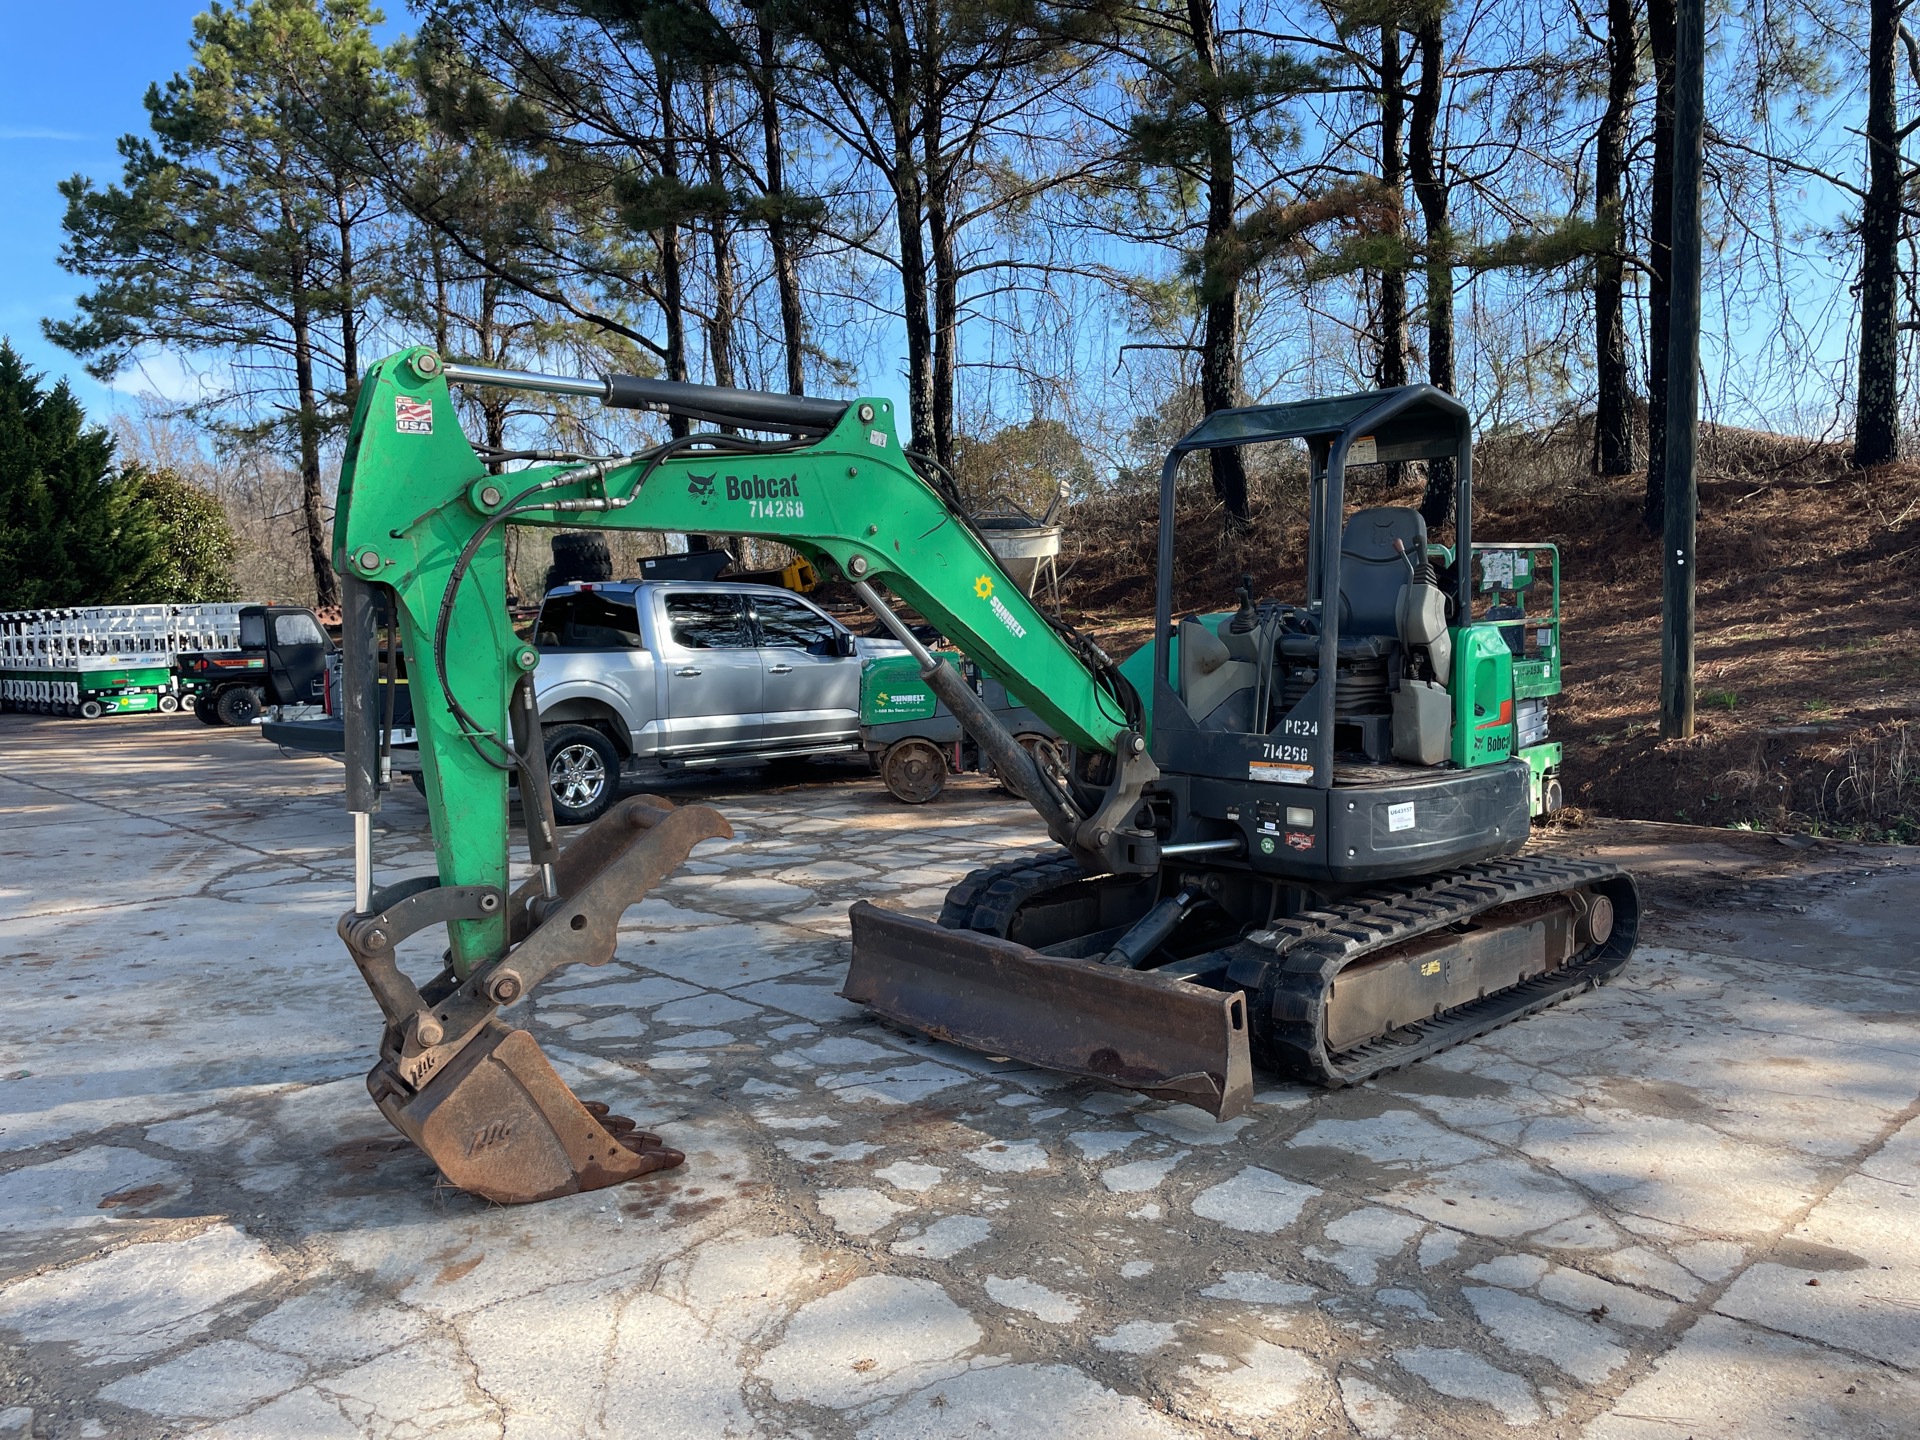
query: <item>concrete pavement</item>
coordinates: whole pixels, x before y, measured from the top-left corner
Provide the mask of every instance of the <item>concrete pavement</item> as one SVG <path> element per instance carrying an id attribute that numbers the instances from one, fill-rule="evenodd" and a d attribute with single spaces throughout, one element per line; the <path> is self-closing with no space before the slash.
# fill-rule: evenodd
<path id="1" fill-rule="evenodd" d="M 894 1033 L 836 998 L 849 902 L 877 897 L 926 914 L 966 868 L 1044 844 L 1025 808 L 974 782 L 923 810 L 896 805 L 872 780 L 791 786 L 715 780 L 735 830 L 629 915 L 615 962 L 561 974 L 535 994 L 529 1027 L 582 1096 L 606 1100 L 689 1153 L 686 1167 L 628 1187 L 522 1209 L 490 1208 L 443 1187 L 365 1096 L 378 1015 L 333 932 L 352 873 L 335 765 L 175 717 L 79 722 L 4 715 L 0 724 L 0 971 L 9 983 L 0 1068 L 0 1436 L 444 1437 L 493 1436 L 1130 1437 L 1266 1436 L 1897 1437 L 1920 1430 L 1920 961 L 1910 929 L 1920 886 L 1898 851 L 1828 854 L 1817 881 L 1770 880 L 1654 918 L 1640 956 L 1615 985 L 1373 1085 L 1337 1093 L 1270 1084 L 1234 1123 Z M 423 803 L 403 790 L 381 816 L 377 860 L 387 879 L 430 869 Z"/>

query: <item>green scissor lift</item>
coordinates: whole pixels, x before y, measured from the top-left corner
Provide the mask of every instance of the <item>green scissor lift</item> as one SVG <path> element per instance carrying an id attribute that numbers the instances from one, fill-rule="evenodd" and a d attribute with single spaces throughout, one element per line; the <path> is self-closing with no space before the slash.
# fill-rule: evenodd
<path id="1" fill-rule="evenodd" d="M 230 638 L 240 606 L 228 604 L 172 605 L 156 604 L 65 608 L 0 613 L 0 709 L 95 719 L 105 715 L 177 711 L 183 703 L 173 664 L 177 651 Z"/>

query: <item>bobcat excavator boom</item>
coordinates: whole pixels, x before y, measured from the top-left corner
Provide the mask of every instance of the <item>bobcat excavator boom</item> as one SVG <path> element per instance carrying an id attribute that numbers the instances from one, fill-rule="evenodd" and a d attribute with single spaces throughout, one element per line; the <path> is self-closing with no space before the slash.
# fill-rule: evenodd
<path id="1" fill-rule="evenodd" d="M 1459 454 L 1463 518 L 1471 466 L 1458 402 L 1426 387 L 1212 417 L 1170 457 L 1164 482 L 1156 642 L 1124 665 L 1045 615 L 1007 578 L 938 469 L 902 451 L 887 400 L 831 401 L 616 376 L 578 379 L 457 366 L 416 348 L 375 365 L 359 391 L 339 487 L 333 561 L 342 577 L 348 806 L 356 829 L 356 903 L 338 927 L 387 1022 L 369 1087 L 381 1110 L 462 1189 L 508 1203 L 612 1185 L 682 1160 L 657 1138 L 573 1095 L 528 1034 L 500 1018 L 558 967 L 610 960 L 621 914 L 728 823 L 712 809 L 635 795 L 559 846 L 531 678 L 540 654 L 514 632 L 506 609 L 507 524 L 767 536 L 850 583 L 1065 852 L 976 872 L 954 888 L 938 925 L 858 903 L 845 994 L 889 1019 L 952 1041 L 1233 1114 L 1250 1098 L 1252 1061 L 1341 1084 L 1526 1013 L 1611 974 L 1631 951 L 1637 906 L 1631 880 L 1609 869 L 1511 860 L 1552 777 L 1514 745 L 1509 647 L 1489 626 L 1448 625 L 1423 529 L 1394 535 L 1366 623 L 1383 632 L 1349 644 L 1339 477 L 1361 426 L 1385 459 Z M 1185 450 L 1287 437 L 1306 439 L 1313 459 L 1312 612 L 1244 597 L 1234 616 L 1171 622 L 1172 474 Z M 448 382 L 561 394 L 722 425 L 625 455 L 482 455 L 462 434 Z M 397 627 L 406 655 L 438 873 L 375 886 L 369 821 L 379 802 L 381 624 Z M 1037 765 L 957 674 L 902 625 L 875 585 L 912 604 L 987 673 L 1016 689 L 1071 747 L 1064 777 Z M 1397 750 L 1404 688 L 1418 763 L 1337 774 L 1335 738 L 1357 693 L 1366 704 L 1363 743 L 1383 747 L 1389 669 Z M 451 942 L 438 975 L 417 985 L 396 960 L 405 938 L 442 924 Z M 509 784 L 518 779 L 533 875 L 514 887 L 509 860 Z"/>

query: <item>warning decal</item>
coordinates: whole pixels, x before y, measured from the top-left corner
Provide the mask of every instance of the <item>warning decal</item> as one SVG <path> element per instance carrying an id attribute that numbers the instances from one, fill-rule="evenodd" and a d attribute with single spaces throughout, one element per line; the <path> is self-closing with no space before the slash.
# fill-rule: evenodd
<path id="1" fill-rule="evenodd" d="M 1281 762 L 1256 760 L 1249 762 L 1249 779 L 1257 782 L 1307 784 L 1312 782 L 1313 766 Z"/>

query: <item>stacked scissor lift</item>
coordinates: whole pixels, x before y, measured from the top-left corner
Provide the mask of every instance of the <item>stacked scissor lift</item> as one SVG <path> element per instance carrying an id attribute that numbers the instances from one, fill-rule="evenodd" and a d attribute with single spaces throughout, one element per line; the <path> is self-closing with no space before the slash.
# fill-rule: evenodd
<path id="1" fill-rule="evenodd" d="M 153 604 L 0 612 L 0 709 L 94 719 L 105 715 L 178 711 L 187 697 L 175 672 L 175 655 L 189 651 L 237 649 L 240 604 Z"/>

